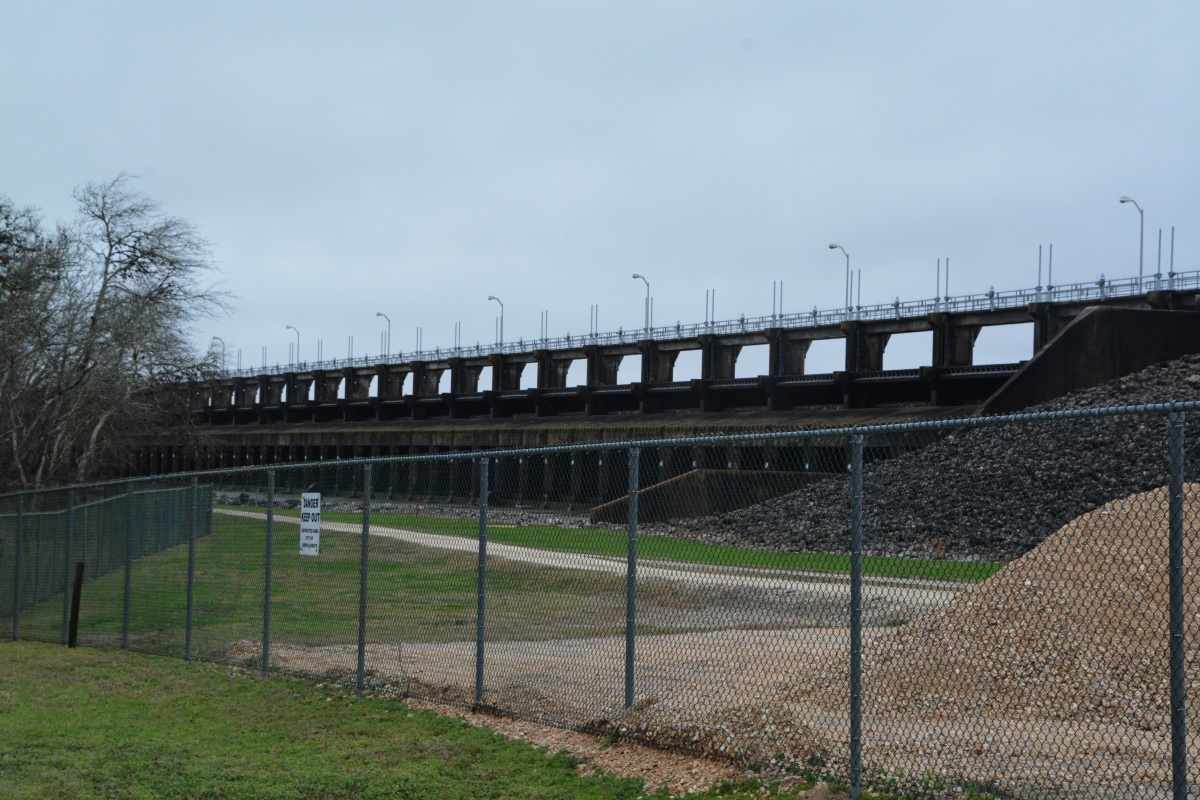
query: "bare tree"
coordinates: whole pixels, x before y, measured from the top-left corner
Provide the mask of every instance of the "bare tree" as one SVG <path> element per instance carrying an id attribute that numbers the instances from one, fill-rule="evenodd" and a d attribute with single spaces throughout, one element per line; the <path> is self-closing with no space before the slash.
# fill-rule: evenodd
<path id="1" fill-rule="evenodd" d="M 209 378 L 216 366 L 210 355 L 196 355 L 188 343 L 188 325 L 223 308 L 223 296 L 205 283 L 212 268 L 207 244 L 187 221 L 163 214 L 156 203 L 129 187 L 130 176 L 122 175 L 107 183 L 86 184 L 75 191 L 79 215 L 74 223 L 47 235 L 34 211 L 18 208 L 0 197 L 0 415 L 0 485 L 27 487 L 49 485 L 117 471 L 136 437 L 185 425 L 188 419 L 186 399 L 180 388 L 187 380 Z"/>

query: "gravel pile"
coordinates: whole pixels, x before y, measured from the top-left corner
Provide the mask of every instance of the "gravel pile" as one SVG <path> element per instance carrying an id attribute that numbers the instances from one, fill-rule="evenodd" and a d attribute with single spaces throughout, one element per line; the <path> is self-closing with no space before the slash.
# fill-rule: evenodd
<path id="1" fill-rule="evenodd" d="M 1002 711 L 1008 716 L 1099 723 L 1120 722 L 1140 731 L 1167 731 L 1170 719 L 1168 657 L 1168 494 L 1161 488 L 1111 502 L 1067 524 L 1032 551 L 979 586 L 899 629 L 874 630 L 864 644 L 864 695 L 870 702 L 866 713 L 893 713 L 923 722 Z M 1185 489 L 1185 608 L 1186 640 L 1195 641 L 1200 594 L 1196 582 L 1196 558 L 1200 553 L 1200 486 L 1191 483 Z M 843 663 L 831 682 L 825 677 L 809 682 L 812 698 L 827 699 L 831 688 L 848 682 L 848 667 Z M 1197 656 L 1193 649 L 1187 653 L 1189 663 Z"/>
<path id="2" fill-rule="evenodd" d="M 867 554 L 961 560 L 1010 561 L 1024 554 L 1069 521 L 1114 499 L 1163 485 L 1167 482 L 1167 430 L 1165 416 L 1144 416 L 1027 423 L 961 430 L 914 452 L 868 463 L 864 470 L 864 550 Z M 712 516 L 646 527 L 646 532 L 777 551 L 849 552 L 849 477 L 842 475 L 745 509 Z M 1061 410 L 1200 399 L 1200 355 L 1192 355 L 1029 409 Z M 1200 425 L 1188 421 L 1188 477 L 1197 476 L 1200 463 Z"/>

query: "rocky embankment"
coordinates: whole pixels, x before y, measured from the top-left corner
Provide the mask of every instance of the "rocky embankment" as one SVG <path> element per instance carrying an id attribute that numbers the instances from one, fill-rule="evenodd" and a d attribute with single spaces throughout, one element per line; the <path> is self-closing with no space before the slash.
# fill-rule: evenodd
<path id="1" fill-rule="evenodd" d="M 1167 418 L 1158 415 L 1096 418 L 1015 424 L 961 430 L 915 452 L 866 464 L 864 471 L 864 550 L 867 554 L 966 560 L 1010 561 L 1026 553 L 1067 522 L 1114 499 L 1165 485 L 1168 471 Z M 751 507 L 718 515 L 647 527 L 647 532 L 780 551 L 848 552 L 849 546 L 849 478 L 843 475 Z M 1076 409 L 1200 399 L 1200 355 L 1192 355 L 1033 408 L 1029 411 Z M 1200 479 L 1200 425 L 1193 419 L 1187 424 L 1187 480 Z"/>

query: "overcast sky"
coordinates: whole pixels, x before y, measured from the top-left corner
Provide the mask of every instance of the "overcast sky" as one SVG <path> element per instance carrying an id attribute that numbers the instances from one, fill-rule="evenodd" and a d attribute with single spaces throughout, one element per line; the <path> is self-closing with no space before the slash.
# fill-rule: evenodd
<path id="1" fill-rule="evenodd" d="M 393 349 L 412 349 L 417 325 L 427 347 L 451 345 L 459 321 L 465 343 L 494 340 L 495 294 L 506 304 L 505 339 L 537 337 L 544 309 L 553 335 L 587 333 L 592 303 L 604 331 L 642 326 L 643 275 L 652 283 L 657 324 L 702 321 L 706 289 L 715 289 L 717 318 L 771 313 L 773 281 L 783 280 L 785 312 L 841 305 L 845 262 L 827 244 L 840 242 L 862 274 L 863 304 L 933 296 L 937 258 L 951 259 L 951 294 L 1029 287 L 1037 283 L 1038 245 L 1053 243 L 1055 284 L 1137 274 L 1138 213 L 1117 199 L 1130 194 L 1145 208 L 1147 273 L 1155 272 L 1158 228 L 1176 227 L 1176 269 L 1200 269 L 1200 3 L 1193 2 L 570 2 L 61 2 L 0 0 L 0 192 L 56 221 L 71 217 L 73 187 L 126 172 L 139 176 L 136 187 L 195 224 L 208 240 L 237 310 L 196 328 L 198 347 L 218 334 L 246 365 L 287 360 L 292 324 L 301 330 L 301 356 L 344 356 L 352 334 L 357 355 L 379 352 L 382 311 L 393 319 Z M 889 346 L 885 367 L 928 363 L 928 338 Z M 998 361 L 1028 345 L 986 332 L 980 345 Z M 841 355 L 814 349 L 810 372 L 832 369 Z M 748 355 L 738 371 L 754 374 L 761 355 Z"/>

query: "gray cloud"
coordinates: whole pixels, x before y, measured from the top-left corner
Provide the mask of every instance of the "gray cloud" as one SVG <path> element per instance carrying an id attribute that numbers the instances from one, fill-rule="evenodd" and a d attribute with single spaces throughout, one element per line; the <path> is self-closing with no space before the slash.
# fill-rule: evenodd
<path id="1" fill-rule="evenodd" d="M 1137 217 L 1118 197 L 1133 194 L 1147 210 L 1147 262 L 1153 269 L 1156 228 L 1178 225 L 1177 266 L 1198 269 L 1193 244 L 1200 215 L 1197 106 L 1200 11 L 1194 3 L 654 3 L 205 3 L 86 2 L 0 5 L 0 68 L 6 78 L 5 124 L 0 129 L 0 190 L 59 219 L 69 215 L 72 186 L 127 171 L 141 175 L 141 188 L 199 226 L 212 241 L 239 311 L 195 333 L 199 344 L 217 333 L 255 364 L 265 343 L 273 360 L 286 358 L 290 323 L 340 356 L 353 333 L 360 352 L 378 350 L 379 310 L 393 316 L 395 346 L 410 347 L 414 326 L 425 326 L 425 344 L 449 344 L 457 320 L 468 342 L 492 338 L 495 294 L 505 298 L 509 338 L 534 336 L 545 308 L 554 332 L 586 332 L 589 305 L 599 303 L 604 328 L 641 324 L 641 289 L 628 276 L 641 271 L 653 282 L 658 322 L 700 320 L 706 288 L 716 288 L 718 316 L 770 313 L 772 281 L 783 279 L 789 310 L 837 306 L 843 295 L 843 263 L 827 242 L 843 243 L 863 273 L 863 302 L 932 295 L 936 258 L 951 257 L 953 292 L 1022 287 L 1036 282 L 1037 244 L 1053 242 L 1059 283 L 1137 271 Z"/>

